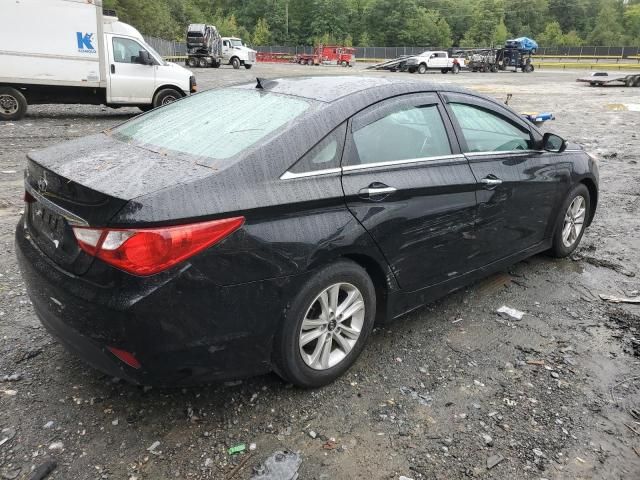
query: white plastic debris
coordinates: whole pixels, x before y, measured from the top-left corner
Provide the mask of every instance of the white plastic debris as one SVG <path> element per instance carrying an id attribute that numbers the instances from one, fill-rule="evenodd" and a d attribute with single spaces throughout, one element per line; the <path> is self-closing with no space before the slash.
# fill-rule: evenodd
<path id="1" fill-rule="evenodd" d="M 497 313 L 501 314 L 506 315 L 517 320 L 521 320 L 525 313 L 521 311 L 503 305 L 503 306 L 498 309 Z"/>

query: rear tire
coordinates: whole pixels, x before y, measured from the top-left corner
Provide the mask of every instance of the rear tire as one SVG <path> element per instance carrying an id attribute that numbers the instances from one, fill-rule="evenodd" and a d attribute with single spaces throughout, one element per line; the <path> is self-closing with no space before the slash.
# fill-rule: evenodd
<path id="1" fill-rule="evenodd" d="M 10 87 L 0 87 L 0 120 L 9 121 L 20 120 L 25 116 L 28 106 L 25 96 L 17 89 Z"/>
<path id="2" fill-rule="evenodd" d="M 447 68 L 443 68 L 442 70 L 441 68 L 441 72 L 442 74 L 446 74 L 448 73 L 448 69 Z"/>
<path id="3" fill-rule="evenodd" d="M 201 68 L 207 68 L 209 65 L 206 58 L 202 57 L 203 58 L 199 58 L 198 62 L 198 66 Z"/>
<path id="4" fill-rule="evenodd" d="M 156 93 L 154 97 L 153 104 L 153 108 L 155 108 L 166 105 L 175 101 L 183 97 L 182 93 L 175 89 L 171 88 L 165 88 Z"/>
<path id="5" fill-rule="evenodd" d="M 302 286 L 287 310 L 280 330 L 276 337 L 274 348 L 274 368 L 280 376 L 298 386 L 309 388 L 319 387 L 332 382 L 348 370 L 360 354 L 373 327 L 375 317 L 376 297 L 374 286 L 370 278 L 364 269 L 351 261 L 342 260 L 321 269 Z M 341 306 L 347 310 L 349 296 L 357 300 L 350 304 L 354 308 L 360 305 L 360 309 L 348 316 L 341 319 L 336 313 L 340 312 Z M 313 337 L 304 344 L 304 335 Z M 332 302 L 333 292 L 338 292 L 336 300 Z"/>
<path id="6" fill-rule="evenodd" d="M 193 57 L 189 57 L 187 61 L 187 66 L 194 68 L 198 66 L 198 59 Z"/>
<path id="7" fill-rule="evenodd" d="M 524 66 L 522 70 L 525 73 L 531 73 L 534 71 L 534 67 L 533 65 L 529 63 Z"/>
<path id="8" fill-rule="evenodd" d="M 234 69 L 239 69 L 241 65 L 240 61 L 237 57 L 233 57 L 230 62 Z"/>
<path id="9" fill-rule="evenodd" d="M 554 256 L 560 258 L 568 257 L 577 247 L 581 240 L 591 213 L 590 195 L 587 187 L 583 184 L 578 184 L 570 191 L 562 205 L 556 220 L 555 229 L 552 246 L 550 253 Z"/>

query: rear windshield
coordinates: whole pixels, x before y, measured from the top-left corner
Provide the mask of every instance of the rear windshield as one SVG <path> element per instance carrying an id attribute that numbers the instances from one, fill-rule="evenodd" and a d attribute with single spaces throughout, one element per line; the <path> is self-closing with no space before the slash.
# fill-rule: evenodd
<path id="1" fill-rule="evenodd" d="M 231 89 L 217 89 L 207 91 L 163 107 L 128 122 L 112 131 L 113 137 L 121 141 L 139 143 L 155 151 L 167 150 L 214 159 L 224 159 L 232 157 L 255 144 L 268 135 L 306 111 L 311 105 L 303 99 L 262 92 L 257 90 Z"/>

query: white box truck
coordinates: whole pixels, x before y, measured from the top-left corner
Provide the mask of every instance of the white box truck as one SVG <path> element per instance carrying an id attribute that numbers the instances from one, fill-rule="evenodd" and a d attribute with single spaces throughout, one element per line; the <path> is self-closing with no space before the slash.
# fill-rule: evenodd
<path id="1" fill-rule="evenodd" d="M 144 40 L 141 34 L 133 27 L 118 21 L 115 15 L 103 14 L 102 0 L 2 0 L 0 38 L 0 120 L 17 120 L 24 116 L 28 104 L 64 103 L 106 105 L 112 107 L 137 106 L 144 110 L 163 105 L 194 92 L 196 88 L 195 78 L 190 71 L 179 65 L 165 62 Z"/>

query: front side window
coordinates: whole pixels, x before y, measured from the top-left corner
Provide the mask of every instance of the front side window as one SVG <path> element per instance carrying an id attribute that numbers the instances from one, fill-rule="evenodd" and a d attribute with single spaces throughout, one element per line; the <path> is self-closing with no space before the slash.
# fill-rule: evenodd
<path id="1" fill-rule="evenodd" d="M 360 163 L 363 164 L 412 159 L 448 155 L 452 153 L 447 133 L 438 109 L 437 105 L 409 106 L 404 105 L 385 116 L 363 126 L 353 133 L 353 138 Z"/>
<path id="2" fill-rule="evenodd" d="M 113 137 L 122 141 L 136 143 L 157 152 L 171 151 L 214 159 L 224 159 L 229 158 L 254 145 L 310 108 L 310 103 L 300 98 L 268 93 L 257 90 L 226 88 L 206 91 L 170 104 L 134 119 L 113 130 Z"/>
<path id="3" fill-rule="evenodd" d="M 139 63 L 138 59 L 141 51 L 148 51 L 134 40 L 123 38 L 113 37 L 113 51 L 114 61 L 118 63 Z"/>
<path id="4" fill-rule="evenodd" d="M 451 103 L 450 106 L 460 126 L 467 147 L 464 153 L 503 151 L 526 150 L 532 148 L 531 133 L 512 123 L 495 113 L 479 107 L 458 103 Z"/>

